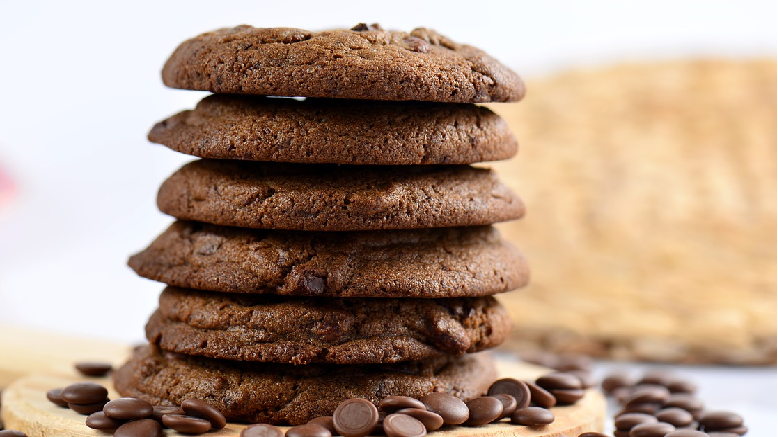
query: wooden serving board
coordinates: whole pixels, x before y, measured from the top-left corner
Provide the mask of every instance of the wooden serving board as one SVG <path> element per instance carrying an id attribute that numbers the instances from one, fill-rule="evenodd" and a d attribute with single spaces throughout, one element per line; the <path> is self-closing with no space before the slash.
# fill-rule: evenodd
<path id="1" fill-rule="evenodd" d="M 79 376 L 69 363 L 60 361 L 54 368 L 22 377 L 10 384 L 3 392 L 1 418 L 7 429 L 21 430 L 31 437 L 59 437 L 106 436 L 106 433 L 88 428 L 85 424 L 85 417 L 67 409 L 58 407 L 46 399 L 46 392 L 53 388 L 63 387 L 77 381 L 88 380 L 103 384 L 109 388 L 111 399 L 119 397 L 112 387 L 110 378 L 84 378 Z M 551 436 L 562 436 L 575 437 L 585 431 L 598 431 L 602 433 L 606 409 L 604 397 L 598 390 L 589 390 L 585 397 L 573 406 L 559 407 L 551 409 L 557 418 L 551 425 L 533 428 L 514 425 L 507 422 L 479 427 L 455 427 L 430 433 L 431 436 L 448 437 L 496 437 L 519 436 L 528 437 Z M 497 361 L 499 374 L 503 377 L 512 377 L 520 379 L 532 379 L 549 370 L 523 363 L 503 359 Z M 229 424 L 226 428 L 217 432 L 210 432 L 204 435 L 213 437 L 238 436 L 245 425 Z M 166 430 L 169 437 L 181 435 L 170 430 Z M 112 361 L 120 363 L 123 357 Z"/>

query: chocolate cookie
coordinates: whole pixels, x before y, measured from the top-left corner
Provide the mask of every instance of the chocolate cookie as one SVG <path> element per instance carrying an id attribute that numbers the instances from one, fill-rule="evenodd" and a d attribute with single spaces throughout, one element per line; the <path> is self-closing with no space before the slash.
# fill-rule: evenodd
<path id="1" fill-rule="evenodd" d="M 489 386 L 496 379 L 496 371 L 489 355 L 475 354 L 457 358 L 442 358 L 429 361 L 366 365 L 340 365 L 312 364 L 303 366 L 269 363 L 253 363 L 201 358 L 163 352 L 147 346 L 138 349 L 128 362 L 113 373 L 114 387 L 123 396 L 137 397 L 158 405 L 178 405 L 186 398 L 204 399 L 216 407 L 231 421 L 298 425 L 319 416 L 332 414 L 339 403 L 347 398 L 358 397 L 367 399 L 376 404 L 384 397 L 395 395 L 419 398 L 431 392 L 448 392 L 466 400 L 485 394 Z"/>
<path id="2" fill-rule="evenodd" d="M 497 346 L 505 340 L 512 324 L 504 308 L 492 297 L 428 299 L 314 298 L 276 296 L 219 294 L 169 287 L 160 295 L 160 305 L 145 327 L 148 340 L 166 350 L 190 355 L 237 360 L 305 364 L 315 362 L 345 364 L 417 361 L 447 355 L 457 356 Z"/>
<path id="3" fill-rule="evenodd" d="M 469 104 L 452 104 L 417 102 L 383 102 L 329 99 L 297 99 L 231 95 L 211 95 L 199 102 L 194 110 L 186 110 L 156 124 L 147 136 L 151 142 L 163 144 L 174 150 L 199 157 L 261 161 L 371 165 L 462 164 L 506 159 L 515 155 L 518 145 L 506 122 L 486 107 Z"/>
<path id="4" fill-rule="evenodd" d="M 157 203 L 160 210 L 177 218 L 230 226 L 253 228 L 331 231 L 423 228 L 483 225 L 521 218 L 524 213 L 524 205 L 514 193 L 502 184 L 491 170 L 463 166 L 345 167 L 341 166 L 264 163 L 209 160 L 199 160 L 188 164 L 172 175 L 160 188 Z"/>
<path id="5" fill-rule="evenodd" d="M 524 84 L 518 75 L 482 51 L 469 45 L 458 44 L 432 30 L 418 27 L 409 33 L 383 30 L 377 25 L 368 26 L 361 24 L 349 30 L 333 30 L 317 32 L 291 28 L 257 28 L 245 25 L 208 32 L 183 42 L 168 59 L 162 71 L 163 82 L 169 87 L 223 93 L 403 101 L 410 100 L 459 103 L 504 102 L 521 100 L 525 93 Z"/>
<path id="6" fill-rule="evenodd" d="M 442 228 L 437 229 L 351 232 L 346 233 L 258 230 L 224 227 L 194 222 L 179 221 L 173 224 L 146 249 L 130 258 L 129 264 L 140 276 L 181 287 L 235 293 L 271 293 L 284 295 L 351 297 L 416 297 L 433 298 L 489 295 L 516 289 L 527 283 L 529 273 L 525 258 L 514 246 L 502 239 L 496 229 L 488 227 Z"/>

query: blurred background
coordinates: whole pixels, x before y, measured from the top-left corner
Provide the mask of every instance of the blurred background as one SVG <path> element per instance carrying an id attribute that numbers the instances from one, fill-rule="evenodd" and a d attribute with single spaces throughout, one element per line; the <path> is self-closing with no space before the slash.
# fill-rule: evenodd
<path id="1" fill-rule="evenodd" d="M 160 67 L 179 42 L 206 30 L 245 23 L 260 27 L 285 26 L 318 29 L 377 22 L 387 28 L 409 30 L 418 26 L 432 27 L 455 40 L 481 47 L 528 79 L 529 93 L 525 103 L 493 107 L 510 121 L 522 145 L 518 159 L 498 165 L 508 181 L 528 202 L 528 218 L 503 230 L 528 252 L 535 273 L 533 286 L 507 300 L 528 337 L 517 336 L 515 344 L 569 350 L 571 344 L 586 344 L 589 352 L 628 360 L 656 356 L 668 361 L 759 363 L 775 361 L 775 108 L 776 2 L 767 0 L 729 1 L 569 1 L 323 2 L 190 1 L 136 1 L 126 5 L 102 1 L 0 2 L 0 83 L 5 84 L 0 104 L 0 320 L 4 323 L 124 341 L 140 341 L 162 285 L 136 277 L 126 266 L 126 257 L 144 247 L 172 221 L 155 210 L 157 186 L 188 158 L 146 141 L 146 133 L 156 121 L 193 106 L 205 93 L 164 89 L 159 76 Z M 690 319 L 705 317 L 690 341 L 710 345 L 711 339 L 740 352 L 694 358 L 703 349 L 682 340 L 663 344 Z M 530 304 L 556 310 L 540 320 L 525 316 Z M 712 299 L 720 306 L 712 314 L 701 308 Z M 629 337 L 645 335 L 650 341 L 637 347 Z M 602 303 L 615 299 L 625 303 L 621 310 Z M 635 315 L 650 305 L 647 319 Z"/>

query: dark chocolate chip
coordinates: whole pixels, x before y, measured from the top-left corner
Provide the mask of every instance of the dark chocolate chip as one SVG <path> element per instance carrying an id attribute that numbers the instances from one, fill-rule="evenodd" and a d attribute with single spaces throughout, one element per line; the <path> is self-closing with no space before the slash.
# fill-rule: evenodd
<path id="1" fill-rule="evenodd" d="M 694 421 L 692 414 L 685 410 L 678 408 L 668 408 L 657 411 L 654 415 L 661 422 L 669 423 L 677 428 L 689 425 Z"/>
<path id="2" fill-rule="evenodd" d="M 360 398 L 352 398 L 341 402 L 333 413 L 333 421 L 335 429 L 344 437 L 360 437 L 368 435 L 375 429 L 379 419 L 379 414 L 376 407 L 370 401 Z"/>
<path id="3" fill-rule="evenodd" d="M 577 437 L 608 437 L 607 435 L 599 432 L 586 432 L 581 434 Z"/>
<path id="4" fill-rule="evenodd" d="M 338 434 L 334 426 L 333 417 L 331 416 L 320 416 L 312 419 L 307 423 L 312 424 L 316 424 L 321 426 L 329 430 L 331 434 L 336 435 Z"/>
<path id="5" fill-rule="evenodd" d="M 627 431 L 631 430 L 633 427 L 644 424 L 649 424 L 658 423 L 658 419 L 651 415 L 639 413 L 628 413 L 617 416 L 615 420 L 615 427 L 620 430 Z"/>
<path id="6" fill-rule="evenodd" d="M 555 397 L 549 392 L 543 388 L 532 382 L 528 381 L 525 382 L 531 394 L 531 403 L 532 403 L 540 407 L 548 409 L 556 405 L 557 401 Z"/>
<path id="7" fill-rule="evenodd" d="M 102 385 L 90 382 L 81 382 L 72 384 L 64 388 L 61 393 L 62 400 L 70 404 L 91 404 L 100 402 L 108 397 L 108 390 Z"/>
<path id="8" fill-rule="evenodd" d="M 466 404 L 460 399 L 447 393 L 438 392 L 426 395 L 421 400 L 425 405 L 427 409 L 440 415 L 444 419 L 444 424 L 451 425 L 458 425 L 464 423 L 469 417 L 469 410 Z"/>
<path id="9" fill-rule="evenodd" d="M 383 419 L 383 429 L 388 437 L 423 437 L 427 435 L 427 431 L 426 428 L 422 422 L 413 417 L 408 415 L 395 413 L 396 414 L 390 414 Z"/>
<path id="10" fill-rule="evenodd" d="M 443 426 L 444 422 L 443 418 L 439 414 L 423 409 L 408 408 L 406 409 L 399 410 L 395 413 L 404 414 L 413 417 L 421 422 L 425 427 L 428 432 L 436 430 Z"/>
<path id="11" fill-rule="evenodd" d="M 388 396 L 380 401 L 378 405 L 379 409 L 388 413 L 391 413 L 404 408 L 416 408 L 423 409 L 425 408 L 423 403 L 417 399 L 405 396 Z"/>
<path id="12" fill-rule="evenodd" d="M 556 372 L 541 376 L 534 382 L 539 386 L 547 390 L 556 389 L 581 389 L 582 385 L 580 379 L 574 375 L 560 372 Z"/>
<path id="13" fill-rule="evenodd" d="M 723 431 L 732 432 L 728 429 L 741 426 L 743 423 L 743 418 L 739 415 L 735 413 L 722 411 L 715 411 L 713 412 L 707 412 L 703 414 L 699 420 L 699 425 L 707 431 Z"/>
<path id="14" fill-rule="evenodd" d="M 645 385 L 647 386 L 639 386 L 635 388 L 624 404 L 628 406 L 636 404 L 645 404 L 652 403 L 663 404 L 667 399 L 669 395 L 669 391 L 663 386 Z"/>
<path id="15" fill-rule="evenodd" d="M 661 404 L 646 403 L 644 404 L 633 404 L 624 406 L 618 414 L 633 413 L 640 413 L 649 414 L 653 415 L 661 409 Z"/>
<path id="16" fill-rule="evenodd" d="M 663 437 L 667 434 L 675 430 L 675 427 L 669 424 L 660 422 L 658 423 L 644 424 L 638 425 L 632 428 L 629 433 L 629 437 Z"/>
<path id="17" fill-rule="evenodd" d="M 121 420 L 136 420 L 146 418 L 152 415 L 154 410 L 151 404 L 141 399 L 126 397 L 128 398 L 123 398 L 115 399 L 107 403 L 103 408 L 105 415 L 111 418 Z"/>
<path id="18" fill-rule="evenodd" d="M 141 420 L 131 421 L 126 423 L 117 428 L 113 435 L 115 437 L 164 437 L 165 434 L 161 425 L 156 421 L 152 419 L 139 419 Z"/>
<path id="19" fill-rule="evenodd" d="M 272 425 L 266 424 L 255 424 L 257 425 L 252 425 L 245 428 L 240 432 L 240 437 L 284 437 L 283 431 L 279 428 Z"/>
<path id="20" fill-rule="evenodd" d="M 185 415 L 185 412 L 180 407 L 170 406 L 154 406 L 152 414 L 149 418 L 153 419 L 161 423 L 162 423 L 162 417 L 166 414 L 176 414 Z"/>
<path id="21" fill-rule="evenodd" d="M 89 415 L 86 419 L 85 422 L 87 426 L 93 429 L 104 430 L 112 430 L 116 429 L 125 422 L 122 420 L 118 420 L 108 417 L 103 411 L 99 411 Z"/>
<path id="22" fill-rule="evenodd" d="M 551 411 L 543 408 L 532 407 L 521 409 L 517 409 L 510 417 L 511 422 L 517 424 L 528 426 L 534 426 L 547 425 L 554 422 L 554 416 Z"/>
<path id="23" fill-rule="evenodd" d="M 602 381 L 601 385 L 606 394 L 612 394 L 616 389 L 624 387 L 631 387 L 635 383 L 634 379 L 630 377 L 628 373 L 624 372 L 617 372 L 609 375 Z"/>
<path id="24" fill-rule="evenodd" d="M 112 364 L 105 362 L 80 362 L 75 364 L 75 368 L 81 375 L 91 377 L 102 377 L 107 375 L 112 369 Z"/>
<path id="25" fill-rule="evenodd" d="M 694 394 L 697 390 L 697 386 L 694 382 L 687 380 L 679 379 L 675 379 L 668 382 L 666 386 L 670 393 L 677 393 Z"/>
<path id="26" fill-rule="evenodd" d="M 210 404 L 202 400 L 196 399 L 187 399 L 182 402 L 181 407 L 186 414 L 192 416 L 208 420 L 211 424 L 213 430 L 218 430 L 224 428 L 227 423 L 226 419 L 220 411 Z"/>
<path id="27" fill-rule="evenodd" d="M 59 388 L 53 389 L 48 391 L 46 395 L 47 399 L 59 407 L 68 408 L 68 403 L 62 399 L 61 394 L 63 389 Z"/>
<path id="28" fill-rule="evenodd" d="M 592 360 L 589 356 L 581 354 L 566 353 L 564 354 L 560 354 L 558 358 L 558 362 L 554 369 L 564 372 L 575 371 L 589 371 L 592 366 Z"/>
<path id="29" fill-rule="evenodd" d="M 162 418 L 162 422 L 165 426 L 181 433 L 192 434 L 201 434 L 207 432 L 211 429 L 211 424 L 208 420 L 196 417 L 176 414 L 165 414 Z"/>
<path id="30" fill-rule="evenodd" d="M 68 407 L 75 412 L 84 415 L 90 415 L 96 412 L 102 411 L 105 405 L 109 402 L 108 397 L 102 401 L 94 403 L 86 404 L 79 404 L 69 403 Z"/>
<path id="31" fill-rule="evenodd" d="M 518 408 L 518 404 L 516 400 L 513 396 L 506 394 L 497 394 L 493 395 L 489 395 L 499 400 L 502 404 L 503 408 L 502 414 L 500 415 L 500 419 L 507 417 L 514 411 Z"/>
<path id="32" fill-rule="evenodd" d="M 585 391 L 581 389 L 549 389 L 548 391 L 555 397 L 558 404 L 572 404 L 576 402 L 581 399 L 585 395 Z"/>
<path id="33" fill-rule="evenodd" d="M 518 409 L 525 408 L 529 406 L 531 399 L 531 393 L 526 383 L 512 378 L 504 378 L 494 382 L 489 388 L 487 394 L 488 395 L 506 394 L 512 396 L 516 400 Z"/>
<path id="34" fill-rule="evenodd" d="M 466 404 L 469 410 L 469 419 L 463 424 L 470 426 L 479 426 L 487 424 L 500 418 L 503 411 L 503 405 L 501 401 L 493 397 L 487 396 L 471 399 Z"/>
<path id="35" fill-rule="evenodd" d="M 331 433 L 325 428 L 319 425 L 313 424 L 305 424 L 292 427 L 287 430 L 285 436 L 288 437 L 331 437 Z"/>

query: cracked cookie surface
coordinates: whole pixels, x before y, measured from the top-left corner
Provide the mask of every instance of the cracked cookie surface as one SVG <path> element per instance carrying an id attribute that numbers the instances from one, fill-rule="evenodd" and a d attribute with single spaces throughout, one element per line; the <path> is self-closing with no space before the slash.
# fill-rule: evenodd
<path id="1" fill-rule="evenodd" d="M 165 350 L 189 355 L 236 360 L 302 364 L 317 362 L 341 364 L 382 363 L 423 360 L 446 355 L 458 356 L 495 347 L 504 341 L 511 327 L 511 320 L 504 308 L 492 297 L 431 299 L 310 298 L 213 293 L 169 287 L 160 296 L 159 307 L 146 326 L 146 334 L 149 341 Z"/>
<path id="2" fill-rule="evenodd" d="M 180 219 L 201 221 L 214 224 L 247 228 L 334 231 L 401 229 L 484 225 L 521 218 L 524 213 L 524 205 L 514 193 L 501 183 L 492 170 L 467 166 L 349 167 L 339 166 L 242 162 L 213 160 L 199 160 L 185 165 L 162 184 L 157 197 L 159 210 Z"/>
<path id="3" fill-rule="evenodd" d="M 487 353 L 471 354 L 458 358 L 443 358 L 419 362 L 367 365 L 337 365 L 315 364 L 300 366 L 270 363 L 254 363 L 200 358 L 164 352 L 148 346 L 138 347 L 127 363 L 113 372 L 114 387 L 123 396 L 137 397 L 157 405 L 178 405 L 187 398 L 203 399 L 221 411 L 229 421 L 297 425 L 322 415 L 331 415 L 339 403 L 348 398 L 361 397 L 376 404 L 385 397 L 392 395 L 420 398 L 431 392 L 447 392 L 466 400 L 483 395 L 497 376 L 493 361 Z"/>
<path id="4" fill-rule="evenodd" d="M 320 232 L 257 230 L 225 227 L 194 222 L 180 221 L 174 223 L 146 249 L 130 258 L 129 265 L 141 276 L 179 287 L 236 293 L 267 293 L 285 295 L 347 297 L 412 297 L 435 298 L 491 295 L 519 288 L 528 282 L 529 272 L 524 256 L 513 245 L 502 239 L 496 229 L 486 226 L 476 227 L 350 232 Z"/>
<path id="5" fill-rule="evenodd" d="M 205 97 L 193 110 L 185 110 L 156 124 L 148 134 L 149 140 L 185 154 L 208 158 L 282 162 L 372 165 L 463 164 L 507 159 L 517 154 L 517 142 L 504 120 L 487 108 L 470 104 L 453 104 L 422 102 L 386 102 L 334 99 L 311 99 L 271 98 L 256 96 L 218 94 Z"/>
<path id="6" fill-rule="evenodd" d="M 163 82 L 169 87 L 223 93 L 403 101 L 409 100 L 460 103 L 505 102 L 521 100 L 525 93 L 524 84 L 518 75 L 484 52 L 472 46 L 456 43 L 430 29 L 418 28 L 410 32 L 386 31 L 377 26 L 357 26 L 350 30 L 333 30 L 317 32 L 292 28 L 258 28 L 242 25 L 205 33 L 183 42 L 168 59 L 162 71 Z"/>

